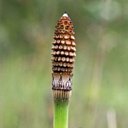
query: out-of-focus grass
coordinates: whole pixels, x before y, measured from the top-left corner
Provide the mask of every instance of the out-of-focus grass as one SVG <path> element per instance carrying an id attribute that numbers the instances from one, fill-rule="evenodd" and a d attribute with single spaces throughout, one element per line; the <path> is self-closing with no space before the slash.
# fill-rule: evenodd
<path id="1" fill-rule="evenodd" d="M 24 128 L 33 127 L 41 127 L 45 124 L 46 127 L 48 127 L 49 123 L 46 123 L 49 115 L 45 108 L 48 108 L 50 112 L 52 102 L 50 100 L 51 98 L 50 77 L 48 77 L 50 66 L 48 66 L 46 70 L 45 67 L 41 64 L 45 65 L 45 62 L 41 61 L 44 59 L 37 61 L 39 62 L 33 62 L 32 58 L 31 57 L 27 58 L 23 56 L 21 56 L 17 58 L 10 58 L 3 63 L 5 64 L 1 64 L 0 83 L 0 116 L 1 114 L 0 121 L 0 126 L 1 128 L 20 127 L 26 127 Z M 51 75 L 50 73 L 49 76 Z"/>
<path id="2" fill-rule="evenodd" d="M 70 109 L 69 128 L 111 128 L 110 125 L 117 125 L 117 128 L 127 128 L 128 124 L 128 104 L 127 100 L 128 94 L 128 42 L 128 33 L 127 2 L 122 0 L 117 1 L 113 0 L 99 1 L 95 1 L 82 0 L 73 2 L 73 0 L 67 1 L 48 1 L 40 0 L 26 1 L 22 0 L 16 1 L 12 0 L 8 1 L 4 0 L 0 2 L 0 80 L 0 128 L 40 128 L 44 127 L 48 128 L 52 128 L 52 102 L 51 79 L 51 59 L 50 52 L 53 32 L 56 21 L 61 16 L 64 11 L 68 12 L 75 26 L 77 49 L 77 54 L 73 79 L 73 93 L 71 99 Z"/>

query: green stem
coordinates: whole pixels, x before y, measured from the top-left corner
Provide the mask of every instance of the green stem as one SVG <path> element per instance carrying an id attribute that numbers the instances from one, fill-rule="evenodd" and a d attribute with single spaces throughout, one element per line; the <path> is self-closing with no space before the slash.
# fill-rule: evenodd
<path id="1" fill-rule="evenodd" d="M 53 123 L 54 127 L 55 128 L 68 128 L 68 101 L 59 100 L 55 100 L 54 103 L 54 125 Z"/>

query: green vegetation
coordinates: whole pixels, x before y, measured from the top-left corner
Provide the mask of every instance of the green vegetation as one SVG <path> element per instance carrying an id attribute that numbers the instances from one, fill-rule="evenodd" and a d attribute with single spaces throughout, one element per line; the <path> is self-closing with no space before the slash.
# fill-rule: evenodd
<path id="1" fill-rule="evenodd" d="M 76 34 L 77 54 L 73 79 L 73 91 L 69 111 L 69 128 L 111 128 L 110 125 L 116 124 L 118 128 L 127 128 L 128 124 L 128 104 L 127 100 L 128 94 L 128 38 L 128 13 L 127 9 L 128 1 L 120 0 L 106 0 L 106 2 L 97 0 L 93 1 L 87 0 L 72 1 L 74 0 L 67 1 L 63 0 L 59 1 L 53 0 L 54 1 L 34 0 L 31 1 L 27 0 L 1 0 L 0 3 L 0 128 L 52 128 L 53 115 L 51 81 L 51 54 L 50 56 L 51 43 L 53 40 L 53 33 L 56 22 L 66 9 L 74 24 Z"/>

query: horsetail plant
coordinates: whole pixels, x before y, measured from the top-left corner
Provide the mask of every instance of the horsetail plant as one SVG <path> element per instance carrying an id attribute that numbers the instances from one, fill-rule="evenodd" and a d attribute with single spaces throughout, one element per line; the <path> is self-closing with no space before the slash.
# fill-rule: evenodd
<path id="1" fill-rule="evenodd" d="M 67 13 L 64 13 L 62 17 L 59 20 L 56 26 L 55 34 L 54 36 L 54 40 L 52 48 L 52 86 L 54 102 L 54 113 L 53 128 L 68 128 L 68 118 L 69 100 L 71 95 L 72 87 L 72 80 L 74 63 L 76 54 L 76 50 L 75 46 L 76 46 L 74 34 L 73 25 L 71 20 Z"/>

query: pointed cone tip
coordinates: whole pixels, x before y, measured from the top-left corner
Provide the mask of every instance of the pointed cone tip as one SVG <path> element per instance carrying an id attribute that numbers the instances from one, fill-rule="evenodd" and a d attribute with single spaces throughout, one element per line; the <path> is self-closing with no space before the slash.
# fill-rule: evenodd
<path id="1" fill-rule="evenodd" d="M 65 11 L 63 15 L 64 16 L 68 17 L 68 15 Z"/>

